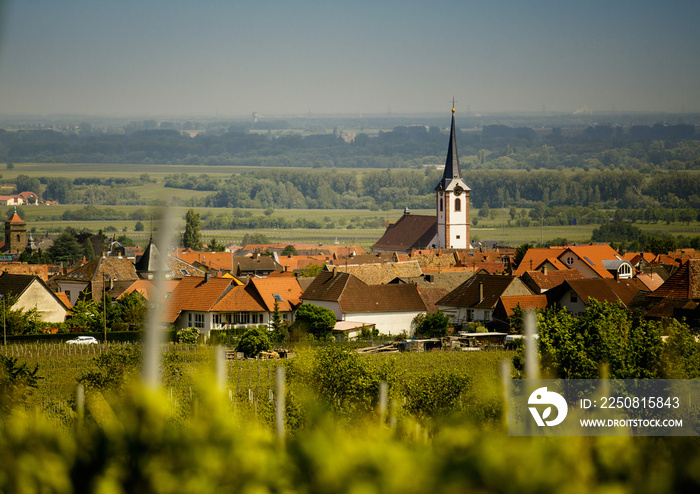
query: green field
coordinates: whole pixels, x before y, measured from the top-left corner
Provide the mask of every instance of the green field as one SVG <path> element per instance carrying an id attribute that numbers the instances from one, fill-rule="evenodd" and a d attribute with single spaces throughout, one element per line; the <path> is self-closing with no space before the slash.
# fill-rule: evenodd
<path id="1" fill-rule="evenodd" d="M 233 174 L 259 170 L 254 167 L 175 165 L 110 164 L 74 164 L 20 163 L 11 170 L 2 170 L 2 182 L 10 183 L 19 175 L 77 178 L 82 177 L 108 178 L 113 177 L 137 177 L 146 172 L 156 183 L 146 183 L 131 187 L 141 198 L 141 205 L 95 206 L 101 209 L 113 209 L 123 214 L 126 219 L 136 209 L 148 209 L 153 202 L 183 204 L 191 200 L 200 200 L 213 192 L 170 188 L 164 188 L 163 178 L 168 174 L 181 173 L 227 177 Z M 352 220 L 374 220 L 384 225 L 399 219 L 403 213 L 402 208 L 385 211 L 355 210 L 310 210 L 275 210 L 272 216 L 291 219 L 304 218 L 321 222 L 325 225 L 332 223 L 335 228 L 309 229 L 266 229 L 256 230 L 266 235 L 274 242 L 282 242 L 358 244 L 369 249 L 384 233 L 384 226 L 357 227 L 357 222 L 349 228 Z M 515 246 L 525 243 L 541 243 L 562 237 L 570 242 L 586 243 L 590 241 L 592 232 L 597 225 L 538 226 L 533 224 L 527 228 L 517 226 L 517 220 L 509 222 L 508 208 L 493 208 L 488 218 L 478 218 L 478 226 L 470 228 L 472 241 L 496 241 L 506 245 Z M 67 227 L 86 229 L 93 232 L 111 227 L 120 235 L 125 234 L 133 238 L 137 244 L 144 246 L 150 235 L 150 222 L 144 221 L 145 232 L 135 232 L 136 221 L 124 219 L 109 221 L 62 221 L 62 215 L 67 210 L 80 209 L 85 205 L 60 205 L 56 206 L 22 206 L 21 210 L 29 229 L 38 233 L 59 231 Z M 677 223 L 635 224 L 642 230 L 655 233 L 690 236 L 700 235 L 700 224 L 696 221 L 689 224 Z M 224 243 L 239 243 L 248 230 L 202 230 L 202 236 L 206 244 L 213 237 Z M 175 228 L 179 231 L 184 230 L 184 217 L 188 207 L 171 205 L 170 209 L 176 217 Z M 212 208 L 196 207 L 203 218 L 209 215 L 231 215 L 233 210 L 226 208 Z M 412 210 L 413 214 L 434 215 L 433 210 Z M 352 169 L 354 173 L 367 173 L 370 169 Z M 254 216 L 262 215 L 263 211 L 251 209 Z M 478 209 L 472 209 L 471 218 L 477 218 Z M 562 173 L 574 173 L 567 169 Z"/>

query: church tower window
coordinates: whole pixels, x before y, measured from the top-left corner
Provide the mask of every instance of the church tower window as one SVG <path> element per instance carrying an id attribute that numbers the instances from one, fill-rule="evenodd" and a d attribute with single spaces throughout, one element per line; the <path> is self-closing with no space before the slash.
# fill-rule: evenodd
<path id="1" fill-rule="evenodd" d="M 458 197 L 456 200 L 455 198 L 455 211 L 457 211 L 457 212 L 461 211 L 461 201 Z"/>

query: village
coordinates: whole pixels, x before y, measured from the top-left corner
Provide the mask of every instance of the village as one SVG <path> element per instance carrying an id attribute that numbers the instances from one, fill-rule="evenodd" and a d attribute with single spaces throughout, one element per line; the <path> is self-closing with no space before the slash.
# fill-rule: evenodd
<path id="1" fill-rule="evenodd" d="M 165 302 L 164 323 L 173 329 L 195 328 L 204 342 L 215 332 L 261 327 L 271 330 L 294 325 L 297 309 L 304 303 L 330 310 L 336 321 L 331 333 L 334 340 L 352 340 L 370 335 L 402 340 L 416 336 L 417 322 L 428 315 L 442 313 L 448 320 L 450 338 L 417 345 L 397 345 L 384 350 L 446 348 L 469 349 L 504 345 L 508 335 L 519 332 L 520 322 L 512 320 L 515 312 L 561 307 L 576 317 L 584 314 L 592 300 L 617 304 L 628 310 L 640 311 L 645 318 L 657 321 L 677 320 L 697 329 L 700 323 L 700 253 L 688 248 L 662 254 L 619 252 L 607 244 L 579 244 L 523 249 L 491 243 L 470 243 L 469 200 L 470 187 L 462 180 L 456 144 L 454 109 L 443 177 L 436 187 L 436 216 L 414 215 L 407 207 L 401 219 L 391 224 L 369 251 L 358 245 L 331 245 L 290 243 L 229 245 L 222 252 L 179 248 L 161 254 L 152 239 L 144 249 L 124 246 L 114 238 L 88 234 L 82 241 L 95 253 L 94 260 L 83 259 L 64 266 L 20 262 L 21 255 L 51 249 L 52 237 L 34 238 L 17 211 L 5 222 L 5 239 L 0 267 L 0 295 L 7 310 L 26 311 L 39 321 L 59 325 L 76 318 L 76 305 L 91 302 L 104 306 L 104 341 L 109 331 L 136 329 L 122 322 L 118 328 L 106 327 L 109 305 L 137 295 L 143 303 Z M 2 199 L 8 205 L 38 200 L 34 193 L 27 192 Z M 160 300 L 154 300 L 156 280 L 165 277 L 165 292 Z M 5 336 L 20 333 L 4 323 Z M 80 332 L 88 329 L 71 323 L 71 331 Z M 43 326 L 43 332 L 59 332 L 49 324 Z"/>

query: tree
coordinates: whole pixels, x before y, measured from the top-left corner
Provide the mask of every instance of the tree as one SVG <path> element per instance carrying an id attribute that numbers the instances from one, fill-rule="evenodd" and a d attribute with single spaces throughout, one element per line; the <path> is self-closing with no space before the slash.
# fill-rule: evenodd
<path id="1" fill-rule="evenodd" d="M 442 311 L 436 311 L 438 312 L 427 314 L 416 323 L 416 335 L 431 338 L 438 338 L 446 336 L 449 323 L 449 319 Z"/>
<path id="2" fill-rule="evenodd" d="M 26 191 L 35 192 L 33 193 L 38 194 L 41 186 L 39 179 L 35 177 L 30 177 L 26 175 L 18 175 L 15 180 L 15 193 L 19 194 L 20 193 Z"/>
<path id="3" fill-rule="evenodd" d="M 489 217 L 489 213 L 490 211 L 489 206 L 487 202 L 484 202 L 479 210 L 478 216 L 481 218 L 485 218 Z"/>
<path id="4" fill-rule="evenodd" d="M 66 230 L 59 235 L 48 249 L 48 253 L 54 262 L 70 262 L 79 259 L 83 256 L 84 251 L 71 230 Z"/>
<path id="5" fill-rule="evenodd" d="M 646 379 L 659 377 L 663 344 L 659 322 L 646 321 L 641 314 L 631 312 L 617 303 L 598 302 L 589 298 L 589 304 L 583 316 L 575 317 L 562 308 L 548 309 L 538 314 L 538 342 L 543 374 L 549 377 L 558 377 L 568 379 L 594 379 L 600 377 L 602 371 L 605 366 L 610 379 Z M 515 360 L 516 368 L 522 368 L 522 361 Z"/>
<path id="6" fill-rule="evenodd" d="M 526 243 L 522 244 L 516 248 L 515 255 L 513 261 L 515 267 L 518 267 L 525 255 L 528 249 L 533 248 L 533 244 Z"/>
<path id="7" fill-rule="evenodd" d="M 85 240 L 84 251 L 84 256 L 86 260 L 90 261 L 94 260 L 96 256 L 95 253 L 94 249 L 93 244 L 90 238 L 89 237 Z"/>
<path id="8" fill-rule="evenodd" d="M 68 203 L 68 195 L 71 191 L 72 187 L 72 183 L 68 178 L 62 177 L 52 177 L 47 179 L 46 186 L 44 193 L 44 199 L 56 201 L 60 203 Z"/>
<path id="9" fill-rule="evenodd" d="M 138 232 L 144 231 L 145 228 L 143 223 L 141 221 L 137 221 L 137 222 L 135 225 L 134 230 Z"/>
<path id="10" fill-rule="evenodd" d="M 304 325 L 312 335 L 320 339 L 330 335 L 337 321 L 335 314 L 332 310 L 324 307 L 320 307 L 312 304 L 302 303 L 298 308 L 295 314 L 295 324 Z"/>
<path id="11" fill-rule="evenodd" d="M 295 255 L 297 255 L 297 251 L 295 247 L 291 244 L 286 246 L 283 250 L 281 254 L 284 256 Z"/>
<path id="12" fill-rule="evenodd" d="M 208 246 L 208 249 L 212 252 L 222 252 L 226 249 L 225 245 L 218 242 L 215 237 L 212 237 L 212 238 Z"/>
<path id="13" fill-rule="evenodd" d="M 257 244 L 267 244 L 271 243 L 269 238 L 265 234 L 259 233 L 246 233 L 242 240 L 242 245 Z"/>
<path id="14" fill-rule="evenodd" d="M 136 331 L 144 329 L 146 320 L 148 313 L 148 307 L 144 298 L 138 293 L 136 291 L 123 295 L 119 300 L 117 305 L 119 310 L 119 314 L 120 320 L 128 326 L 128 330 L 136 330 Z"/>
<path id="15" fill-rule="evenodd" d="M 183 239 L 183 247 L 196 250 L 201 250 L 203 246 L 200 230 L 200 215 L 190 208 L 186 214 L 186 224 Z"/>
<path id="16" fill-rule="evenodd" d="M 243 352 L 247 358 L 255 357 L 263 351 L 269 350 L 271 346 L 268 333 L 270 333 L 265 326 L 259 326 L 249 329 L 243 334 L 237 346 L 236 351 L 239 352 Z"/>

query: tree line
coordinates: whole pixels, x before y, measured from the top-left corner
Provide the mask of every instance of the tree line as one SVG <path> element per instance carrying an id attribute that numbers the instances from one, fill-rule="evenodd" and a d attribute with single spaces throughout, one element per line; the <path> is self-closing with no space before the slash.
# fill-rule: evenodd
<path id="1" fill-rule="evenodd" d="M 48 130 L 19 130 L 10 132 L 0 129 L 0 159 L 9 162 L 122 163 L 205 165 L 377 168 L 413 167 L 442 162 L 447 145 L 445 131 L 433 126 L 399 126 L 372 136 L 361 132 L 353 137 L 338 131 L 330 134 L 292 135 L 264 135 L 234 126 L 223 132 L 203 132 L 191 137 L 188 133 L 166 128 L 149 128 L 109 134 L 71 133 Z M 527 169 L 588 166 L 592 168 L 621 167 L 645 170 L 657 168 L 696 169 L 700 159 L 700 146 L 693 125 L 657 125 L 651 126 L 636 125 L 628 128 L 599 125 L 569 134 L 556 127 L 546 133 L 527 127 L 510 127 L 503 125 L 486 125 L 479 131 L 457 132 L 458 146 L 465 168 Z"/>
<path id="2" fill-rule="evenodd" d="M 434 207 L 434 188 L 441 176 L 440 168 L 420 170 L 376 170 L 360 174 L 344 171 L 264 169 L 234 175 L 227 179 L 201 175 L 176 174 L 166 177 L 164 186 L 216 192 L 202 200 L 202 205 L 216 207 L 318 209 L 386 209 L 405 207 L 418 209 Z M 650 221 L 666 220 L 665 209 L 678 210 L 700 208 L 700 175 L 685 171 L 672 171 L 650 175 L 633 170 L 576 171 L 572 173 L 562 173 L 558 170 L 542 170 L 527 172 L 510 170 L 497 172 L 482 170 L 465 170 L 462 177 L 472 190 L 470 196 L 473 207 L 535 207 L 540 203 L 546 207 L 598 208 L 646 211 L 641 216 Z M 577 214 L 575 209 L 569 209 L 569 213 Z"/>

